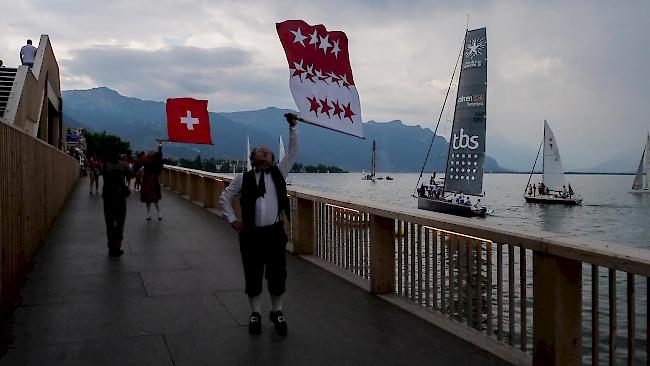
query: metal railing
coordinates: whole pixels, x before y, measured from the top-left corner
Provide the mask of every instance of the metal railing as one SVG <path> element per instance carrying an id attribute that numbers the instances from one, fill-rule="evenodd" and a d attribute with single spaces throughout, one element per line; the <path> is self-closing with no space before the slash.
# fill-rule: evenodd
<path id="1" fill-rule="evenodd" d="M 648 278 L 650 274 L 650 251 L 597 241 L 566 237 L 547 232 L 525 232 L 489 226 L 482 222 L 415 210 L 404 210 L 347 200 L 327 194 L 291 187 L 288 193 L 291 198 L 292 214 L 290 237 L 293 252 L 361 286 L 514 364 L 556 365 L 577 364 L 646 364 L 648 360 Z M 230 181 L 215 174 L 166 166 L 162 183 L 191 197 L 202 197 L 205 207 L 215 207 L 220 193 Z M 617 311 L 623 306 L 626 312 Z"/>

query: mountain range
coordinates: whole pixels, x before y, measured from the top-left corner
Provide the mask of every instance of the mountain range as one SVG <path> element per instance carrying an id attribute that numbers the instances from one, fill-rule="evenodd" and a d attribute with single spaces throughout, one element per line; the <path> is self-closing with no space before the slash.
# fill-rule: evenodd
<path id="1" fill-rule="evenodd" d="M 299 150 L 297 162 L 313 165 L 320 164 L 335 165 L 349 171 L 370 170 L 372 142 L 377 143 L 376 162 L 378 172 L 419 172 L 434 134 L 430 129 L 405 124 L 398 120 L 387 122 L 370 121 L 363 124 L 365 140 L 306 124 L 299 124 Z M 84 90 L 69 90 L 63 92 L 64 120 L 66 127 L 82 127 L 98 132 L 104 131 L 119 136 L 130 143 L 133 150 L 149 150 L 157 146 L 156 139 L 166 138 L 166 120 L 165 103 L 138 99 L 124 96 L 106 87 Z M 198 153 L 202 158 L 210 158 L 244 160 L 246 136 L 250 136 L 251 146 L 266 145 L 276 152 L 278 148 L 278 136 L 282 135 L 284 142 L 288 142 L 288 125 L 283 115 L 291 110 L 271 107 L 259 110 L 223 113 L 209 113 L 213 145 L 196 145 L 172 143 L 165 144 L 164 151 L 166 156 L 194 159 Z M 429 172 L 444 170 L 448 149 L 448 141 L 440 136 L 436 136 L 425 170 Z M 492 157 L 485 157 L 485 171 L 501 172 L 505 171 Z"/>

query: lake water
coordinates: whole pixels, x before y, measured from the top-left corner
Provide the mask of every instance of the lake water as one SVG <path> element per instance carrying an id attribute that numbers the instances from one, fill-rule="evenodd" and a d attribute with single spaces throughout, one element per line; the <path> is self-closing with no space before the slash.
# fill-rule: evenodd
<path id="1" fill-rule="evenodd" d="M 527 204 L 522 196 L 529 176 L 525 174 L 486 174 L 484 178 L 484 190 L 487 194 L 482 200 L 483 205 L 495 210 L 494 214 L 485 218 L 471 218 L 487 223 L 502 224 L 522 230 L 531 229 L 540 230 L 650 249 L 650 194 L 628 194 L 634 176 L 624 175 L 566 175 L 575 192 L 583 197 L 583 206 L 574 206 Z M 419 174 L 410 173 L 389 173 L 395 180 L 391 181 L 381 180 L 375 183 L 361 180 L 361 173 L 331 174 L 292 174 L 288 177 L 293 185 L 360 200 L 380 203 L 402 208 L 412 209 L 417 207 L 417 200 L 412 196 Z M 536 183 L 541 181 L 541 175 L 534 175 L 531 182 Z M 428 183 L 429 175 L 423 178 Z"/>

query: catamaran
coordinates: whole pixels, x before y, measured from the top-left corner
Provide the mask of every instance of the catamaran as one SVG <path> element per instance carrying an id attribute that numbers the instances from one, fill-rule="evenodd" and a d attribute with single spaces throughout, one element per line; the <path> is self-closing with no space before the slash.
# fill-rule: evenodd
<path id="1" fill-rule="evenodd" d="M 361 180 L 369 180 L 375 182 L 376 182 L 375 167 L 376 169 L 376 144 L 374 140 L 373 141 L 372 153 L 371 160 L 371 173 L 366 175 L 362 176 Z"/>
<path id="2" fill-rule="evenodd" d="M 647 140 L 638 167 L 632 186 L 630 193 L 650 193 L 650 158 L 648 155 L 648 150 L 650 147 L 650 134 L 648 134 Z M 644 182 L 644 160 L 645 162 L 645 181 L 645 185 Z"/>
<path id="3" fill-rule="evenodd" d="M 551 129 L 546 119 L 544 122 L 544 137 L 539 149 L 543 146 L 543 175 L 542 182 L 538 185 L 530 186 L 530 178 L 532 177 L 539 152 L 533 165 L 524 196 L 526 202 L 531 203 L 578 205 L 582 204 L 582 198 L 575 194 L 570 184 L 567 184 L 557 142 Z"/>
<path id="4" fill-rule="evenodd" d="M 487 209 L 481 206 L 480 199 L 483 195 L 483 180 L 485 153 L 487 73 L 487 47 L 486 28 L 466 31 L 461 51 L 462 56 L 451 136 L 449 146 L 444 182 L 440 185 L 435 182 L 430 186 L 421 185 L 415 188 L 419 191 L 418 198 L 418 208 L 426 210 L 469 217 L 486 215 Z M 438 121 L 439 125 L 452 84 L 451 82 Z M 436 127 L 427 158 L 431 150 L 438 127 Z M 458 66 L 458 62 L 452 77 L 452 81 Z M 473 204 L 470 196 L 475 196 Z M 426 158 L 420 177 L 426 164 Z"/>

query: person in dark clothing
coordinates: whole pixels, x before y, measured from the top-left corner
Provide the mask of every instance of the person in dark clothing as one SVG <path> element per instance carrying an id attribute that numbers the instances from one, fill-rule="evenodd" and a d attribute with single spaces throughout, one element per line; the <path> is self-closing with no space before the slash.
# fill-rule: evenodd
<path id="1" fill-rule="evenodd" d="M 250 156 L 254 169 L 238 175 L 223 192 L 220 199 L 224 215 L 228 220 L 234 230 L 239 234 L 240 248 L 244 270 L 246 289 L 252 312 L 249 324 L 249 333 L 258 335 L 261 331 L 261 310 L 260 295 L 262 291 L 263 278 L 267 278 L 268 290 L 271 296 L 272 308 L 269 316 L 277 334 L 281 336 L 287 336 L 287 325 L 282 310 L 282 304 L 287 274 L 286 269 L 286 252 L 287 236 L 283 228 L 282 213 L 289 219 L 289 201 L 287 197 L 286 178 L 295 161 L 298 145 L 297 116 L 293 114 L 284 115 L 290 125 L 288 153 L 277 165 L 273 165 L 274 155 L 266 146 L 260 146 L 254 149 Z M 241 220 L 236 216 L 231 203 L 240 196 Z"/>
<path id="2" fill-rule="evenodd" d="M 140 201 L 146 204 L 146 212 L 147 210 L 146 220 L 151 220 L 151 215 L 150 213 L 151 205 L 153 202 L 158 214 L 158 220 L 162 220 L 162 215 L 158 203 L 161 198 L 161 190 L 159 178 L 163 168 L 162 157 L 162 145 L 159 145 L 157 153 L 150 151 L 147 155 L 141 162 L 143 169 L 143 173 L 141 185 Z"/>
<path id="3" fill-rule="evenodd" d="M 119 159 L 118 150 L 116 146 L 109 146 L 102 169 L 103 179 L 102 195 L 104 206 L 104 213 L 107 230 L 109 256 L 114 257 L 119 257 L 124 253 L 122 249 L 123 232 L 126 213 L 126 199 L 130 193 L 125 181 L 134 175 L 128 163 Z"/>

